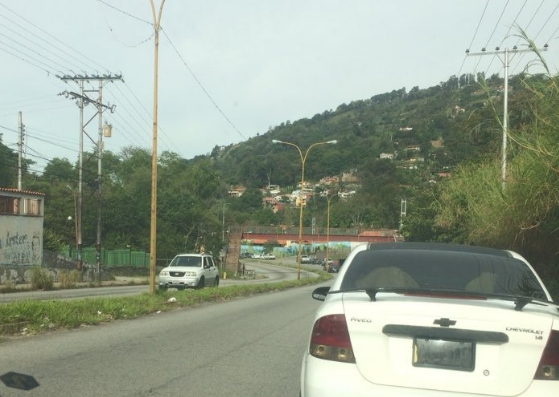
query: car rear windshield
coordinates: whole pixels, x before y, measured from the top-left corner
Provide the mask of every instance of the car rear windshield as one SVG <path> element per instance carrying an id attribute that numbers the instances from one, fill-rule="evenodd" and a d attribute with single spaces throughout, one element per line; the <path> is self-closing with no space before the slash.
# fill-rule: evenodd
<path id="1" fill-rule="evenodd" d="M 172 261 L 169 266 L 193 267 L 200 267 L 202 262 L 201 261 L 201 257 L 195 256 L 176 256 Z"/>
<path id="2" fill-rule="evenodd" d="M 341 290 L 360 288 L 397 288 L 426 290 L 461 291 L 488 294 L 501 294 L 530 297 L 538 299 L 547 299 L 545 292 L 531 269 L 522 261 L 511 257 L 469 252 L 437 251 L 402 249 L 392 250 L 368 250 L 357 253 L 349 265 L 341 285 Z"/>

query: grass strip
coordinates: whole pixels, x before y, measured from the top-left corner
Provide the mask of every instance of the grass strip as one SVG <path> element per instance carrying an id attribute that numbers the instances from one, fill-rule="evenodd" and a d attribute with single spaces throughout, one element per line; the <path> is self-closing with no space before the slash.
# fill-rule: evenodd
<path id="1" fill-rule="evenodd" d="M 141 295 L 105 298 L 87 298 L 71 300 L 38 301 L 34 300 L 15 301 L 0 305 L 0 336 L 21 334 L 30 335 L 56 330 L 77 328 L 82 326 L 95 325 L 121 319 L 132 319 L 149 314 L 162 311 L 168 311 L 183 307 L 191 307 L 206 302 L 224 301 L 236 298 L 314 284 L 329 280 L 332 276 L 321 271 L 318 277 L 306 278 L 300 280 L 284 281 L 276 283 L 267 283 L 244 285 L 237 285 L 197 290 L 175 291 L 159 291 L 155 294 L 145 293 Z"/>

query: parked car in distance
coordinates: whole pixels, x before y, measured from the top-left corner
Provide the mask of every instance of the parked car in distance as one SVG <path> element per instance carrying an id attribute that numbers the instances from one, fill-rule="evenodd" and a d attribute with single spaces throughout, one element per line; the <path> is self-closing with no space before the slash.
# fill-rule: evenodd
<path id="1" fill-rule="evenodd" d="M 239 255 L 240 260 L 241 259 L 247 259 L 252 258 L 252 255 L 248 252 L 244 252 Z"/>
<path id="2" fill-rule="evenodd" d="M 326 260 L 326 258 L 324 258 L 321 263 L 324 271 L 329 270 L 332 265 L 333 265 L 334 261 L 331 259 Z"/>
<path id="3" fill-rule="evenodd" d="M 261 256 L 261 259 L 271 260 L 275 260 L 276 259 L 275 255 L 274 255 L 270 253 L 266 253 Z"/>
<path id="4" fill-rule="evenodd" d="M 206 286 L 213 286 L 217 287 L 219 284 L 219 271 L 212 256 L 209 254 L 186 253 L 175 256 L 168 266 L 161 270 L 158 277 L 158 282 L 159 288 L 164 289 L 171 287 L 179 289 L 192 288 L 202 288 Z"/>
<path id="5" fill-rule="evenodd" d="M 559 396 L 559 305 L 553 302 L 550 294 L 534 269 L 522 256 L 513 251 L 448 244 L 398 242 L 362 244 L 352 250 L 330 286 L 316 288 L 311 296 L 322 302 L 315 315 L 301 367 L 301 397 L 331 397 L 343 395 L 355 397 L 385 396 L 398 397 L 443 397 L 505 396 L 528 397 Z"/>
<path id="6" fill-rule="evenodd" d="M 301 263 L 310 263 L 311 261 L 311 259 L 309 255 L 301 255 Z"/>

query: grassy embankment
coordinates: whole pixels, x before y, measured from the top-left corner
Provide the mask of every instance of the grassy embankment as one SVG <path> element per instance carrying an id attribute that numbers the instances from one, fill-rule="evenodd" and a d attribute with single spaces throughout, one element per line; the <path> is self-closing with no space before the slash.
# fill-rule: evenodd
<path id="1" fill-rule="evenodd" d="M 290 288 L 319 283 L 330 279 L 332 275 L 320 271 L 318 277 L 311 277 L 297 280 L 274 283 L 264 283 L 244 285 L 238 285 L 198 290 L 174 291 L 159 291 L 155 294 L 146 293 L 135 296 L 104 298 L 87 298 L 72 300 L 38 301 L 34 300 L 16 301 L 0 305 L 0 336 L 13 335 L 28 335 L 63 329 L 70 329 L 84 326 L 95 325 L 121 319 L 133 319 L 145 315 L 162 311 L 169 311 L 177 308 L 194 306 L 206 302 L 224 301 L 240 297 L 269 292 L 285 290 Z"/>

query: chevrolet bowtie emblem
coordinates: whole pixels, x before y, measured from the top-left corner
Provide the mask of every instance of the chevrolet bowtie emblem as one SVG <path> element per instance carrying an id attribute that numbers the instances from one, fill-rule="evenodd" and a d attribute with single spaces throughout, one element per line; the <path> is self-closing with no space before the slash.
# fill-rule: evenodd
<path id="1" fill-rule="evenodd" d="M 439 318 L 441 319 L 434 320 L 434 324 L 440 325 L 442 327 L 448 327 L 452 326 L 456 324 L 456 322 L 455 320 L 451 320 L 448 318 Z"/>

